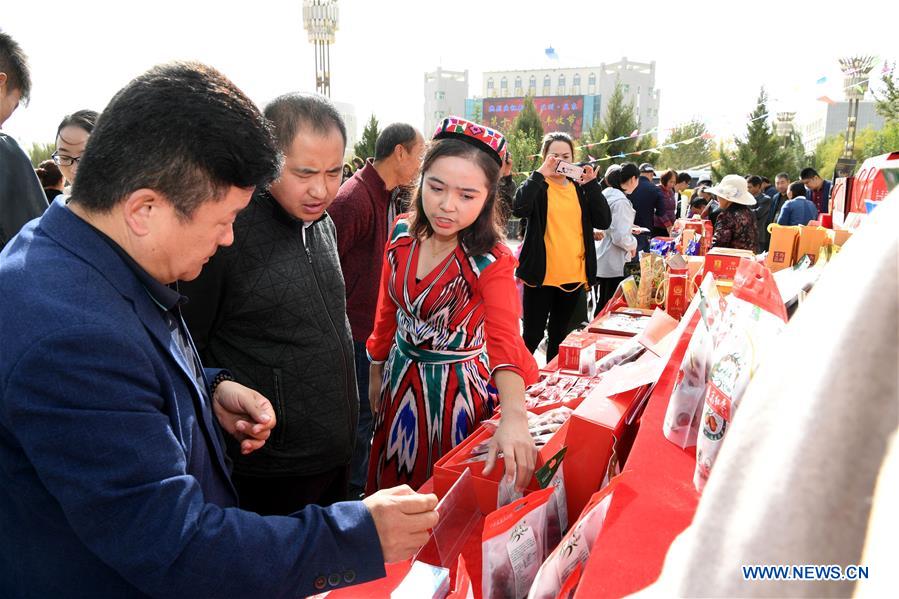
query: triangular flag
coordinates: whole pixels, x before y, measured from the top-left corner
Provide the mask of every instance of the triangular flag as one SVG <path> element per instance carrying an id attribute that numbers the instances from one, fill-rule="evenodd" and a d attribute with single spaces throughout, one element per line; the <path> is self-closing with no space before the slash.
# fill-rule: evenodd
<path id="1" fill-rule="evenodd" d="M 888 73 L 890 69 L 889 64 L 885 59 L 884 61 L 882 70 L 882 74 L 884 74 Z"/>
<path id="2" fill-rule="evenodd" d="M 827 77 L 825 76 L 821 76 L 816 82 L 816 84 L 822 84 L 826 83 L 827 79 Z"/>
<path id="3" fill-rule="evenodd" d="M 597 160 L 596 158 L 591 155 L 588 154 L 588 159 L 592 162 L 596 162 Z"/>
<path id="4" fill-rule="evenodd" d="M 836 103 L 836 102 L 827 96 L 821 96 L 817 98 L 818 101 L 822 101 L 828 104 L 828 105 L 832 105 Z"/>
<path id="5" fill-rule="evenodd" d="M 703 139 L 708 140 L 713 138 L 714 137 L 711 133 L 705 132 L 707 133 L 703 133 L 700 137 Z"/>
<path id="6" fill-rule="evenodd" d="M 629 137 L 632 138 L 637 137 L 639 133 L 639 129 L 635 129 L 630 135 Z"/>
<path id="7" fill-rule="evenodd" d="M 605 134 L 602 139 L 599 143 L 601 144 L 609 142 L 608 141 L 608 136 L 609 135 Z"/>

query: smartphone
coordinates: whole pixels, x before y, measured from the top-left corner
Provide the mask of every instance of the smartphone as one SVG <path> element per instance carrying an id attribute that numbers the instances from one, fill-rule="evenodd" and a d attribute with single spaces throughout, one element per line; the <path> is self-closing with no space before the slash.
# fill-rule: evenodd
<path id="1" fill-rule="evenodd" d="M 556 172 L 565 176 L 575 181 L 579 181 L 584 173 L 584 168 L 564 161 L 559 161 L 556 170 Z"/>

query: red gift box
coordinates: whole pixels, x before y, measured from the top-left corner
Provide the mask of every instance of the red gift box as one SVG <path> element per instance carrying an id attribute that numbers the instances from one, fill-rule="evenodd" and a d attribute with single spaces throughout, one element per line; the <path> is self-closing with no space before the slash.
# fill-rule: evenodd
<path id="1" fill-rule="evenodd" d="M 600 360 L 614 351 L 623 344 L 628 342 L 630 338 L 625 336 L 600 334 L 596 334 L 596 361 Z"/>
<path id="2" fill-rule="evenodd" d="M 559 346 L 559 362 L 560 370 L 592 375 L 595 371 L 596 357 L 596 335 L 586 331 L 572 331 Z"/>
<path id="3" fill-rule="evenodd" d="M 476 445 L 490 438 L 495 430 L 495 426 L 482 424 L 475 432 L 435 463 L 433 473 L 435 494 L 442 497 L 467 467 L 471 470 L 474 490 L 477 497 L 479 508 L 486 514 L 496 510 L 499 485 L 505 471 L 503 460 L 498 460 L 492 471 L 487 476 L 483 472 L 486 462 L 482 461 L 465 463 L 471 456 L 471 452 Z M 570 420 L 569 418 L 538 452 L 535 469 L 539 469 L 563 447 Z M 561 407 L 563 403 L 557 403 L 530 409 L 532 413 L 539 414 Z M 539 490 L 539 484 L 533 476 L 526 487 L 527 491 Z M 581 399 L 576 399 L 563 404 L 573 408 L 580 405 Z"/>
<path id="4" fill-rule="evenodd" d="M 728 248 L 713 248 L 707 253 L 705 261 L 705 273 L 711 272 L 718 279 L 726 279 L 730 280 L 734 279 L 737 269 L 742 258 L 755 259 L 755 255 L 752 251 Z"/>
<path id="5" fill-rule="evenodd" d="M 687 291 L 687 278 L 686 273 L 681 274 L 672 272 L 668 274 L 666 295 L 665 310 L 669 315 L 679 320 L 685 313 L 688 304 Z"/>
<path id="6" fill-rule="evenodd" d="M 689 229 L 695 232 L 696 237 L 700 239 L 700 255 L 705 255 L 710 249 L 713 236 L 713 226 L 710 220 L 690 219 L 676 219 L 674 229 L 685 230 Z"/>
<path id="7" fill-rule="evenodd" d="M 610 469 L 617 465 L 612 459 L 623 463 L 623 455 L 627 451 L 619 441 L 633 437 L 628 432 L 627 418 L 632 412 L 636 403 L 643 399 L 644 387 L 610 397 L 590 395 L 574 411 L 568 422 L 568 428 L 564 445 L 568 447 L 563 466 L 568 509 L 568 514 L 579 514 L 594 493 L 599 490 Z"/>

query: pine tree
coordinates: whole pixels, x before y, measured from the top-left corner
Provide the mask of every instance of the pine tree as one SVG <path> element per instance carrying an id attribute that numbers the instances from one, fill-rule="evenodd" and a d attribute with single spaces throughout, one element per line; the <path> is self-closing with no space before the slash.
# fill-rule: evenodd
<path id="1" fill-rule="evenodd" d="M 611 142 L 583 149 L 581 159 L 588 160 L 590 154 L 596 157 L 609 156 L 615 156 L 653 147 L 650 135 L 642 138 L 630 138 L 631 133 L 639 127 L 638 120 L 633 102 L 626 102 L 621 84 L 617 83 L 614 91 L 609 100 L 605 116 L 601 121 L 596 121 L 582 138 L 583 145 L 605 141 Z M 629 161 L 633 161 L 634 157 L 619 157 L 601 162 L 605 165 Z"/>
<path id="2" fill-rule="evenodd" d="M 735 139 L 735 148 L 733 152 L 721 151 L 721 162 L 712 168 L 713 173 L 718 180 L 728 174 L 752 175 L 767 176 L 772 179 L 776 173 L 781 172 L 789 162 L 788 153 L 774 134 L 769 124 L 767 102 L 767 94 L 762 87 L 755 110 L 751 113 L 745 138 Z"/>
<path id="3" fill-rule="evenodd" d="M 543 127 L 532 96 L 528 95 L 524 101 L 522 110 L 512 123 L 509 133 L 506 135 L 508 148 L 513 158 L 513 173 L 528 173 L 539 167 L 541 163 L 539 155 L 541 142 L 544 134 Z M 514 175 L 514 179 L 518 184 L 525 179 L 527 174 Z"/>
<path id="4" fill-rule="evenodd" d="M 365 127 L 361 139 L 354 146 L 354 152 L 356 156 L 364 160 L 375 156 L 375 151 L 376 141 L 379 135 L 379 123 L 375 116 L 372 114 L 369 121 Z"/>
<path id="5" fill-rule="evenodd" d="M 534 102 L 533 96 L 529 94 L 524 100 L 522 109 L 514 120 L 510 129 L 509 134 L 520 133 L 531 139 L 541 140 L 544 134 L 542 123 Z"/>
<path id="6" fill-rule="evenodd" d="M 678 144 L 676 148 L 664 148 L 659 158 L 659 168 L 668 168 L 679 170 L 706 164 L 712 161 L 712 142 L 704 137 L 708 132 L 704 122 L 694 120 L 674 127 L 666 140 L 665 145 Z"/>

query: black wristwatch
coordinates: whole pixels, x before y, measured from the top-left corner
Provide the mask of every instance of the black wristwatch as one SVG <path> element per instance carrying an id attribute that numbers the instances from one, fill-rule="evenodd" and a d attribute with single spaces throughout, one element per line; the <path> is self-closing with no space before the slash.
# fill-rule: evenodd
<path id="1" fill-rule="evenodd" d="M 217 388 L 222 382 L 227 381 L 233 381 L 236 379 L 226 370 L 221 370 L 215 377 L 212 381 L 210 385 L 210 398 L 213 397 Z"/>

